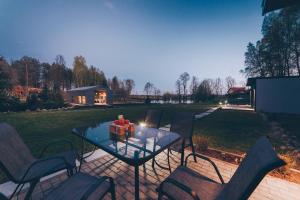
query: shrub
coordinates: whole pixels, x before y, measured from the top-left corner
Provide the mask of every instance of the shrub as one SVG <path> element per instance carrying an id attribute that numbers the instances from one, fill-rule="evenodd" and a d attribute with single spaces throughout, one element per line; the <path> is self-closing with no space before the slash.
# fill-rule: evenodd
<path id="1" fill-rule="evenodd" d="M 193 142 L 195 146 L 196 150 L 201 151 L 206 151 L 208 149 L 208 145 L 209 143 L 207 138 L 199 136 L 200 135 L 196 135 L 194 136 L 193 137 Z"/>
<path id="2" fill-rule="evenodd" d="M 12 111 L 16 112 L 18 111 L 22 111 L 26 110 L 27 106 L 26 103 L 22 103 L 18 98 L 12 97 L 6 97 L 4 98 L 0 98 L 0 112 Z"/>
<path id="3" fill-rule="evenodd" d="M 12 111 L 16 112 L 21 111 L 25 111 L 27 108 L 27 104 L 25 103 L 20 102 L 20 100 L 18 98 L 14 97 L 10 97 L 9 102 L 9 111 Z"/>
<path id="4" fill-rule="evenodd" d="M 28 109 L 32 110 L 32 111 L 37 109 L 39 107 L 39 103 L 38 96 L 36 94 L 32 94 L 26 98 L 28 99 L 26 100 Z"/>
<path id="5" fill-rule="evenodd" d="M 145 100 L 145 104 L 150 104 L 151 102 L 151 100 L 148 96 Z"/>

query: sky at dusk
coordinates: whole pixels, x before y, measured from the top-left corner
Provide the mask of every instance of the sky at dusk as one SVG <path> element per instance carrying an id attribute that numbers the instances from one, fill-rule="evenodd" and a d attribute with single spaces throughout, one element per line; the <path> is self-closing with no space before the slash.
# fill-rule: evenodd
<path id="1" fill-rule="evenodd" d="M 238 71 L 244 67 L 244 54 L 248 42 L 255 42 L 261 38 L 261 26 L 263 19 L 261 15 L 261 0 L 159 0 L 33 0 L 0 0 L 0 54 L 9 60 L 18 59 L 25 55 L 37 58 L 42 62 L 53 62 L 56 55 L 61 54 L 65 57 L 68 67 L 72 67 L 74 56 L 81 55 L 85 57 L 88 65 L 94 65 L 103 71 L 109 79 L 115 75 L 122 79 L 130 78 L 135 80 L 136 86 L 135 90 L 140 92 L 148 80 L 163 91 L 174 91 L 176 78 L 185 71 L 202 79 L 232 76 L 239 82 L 246 80 Z"/>

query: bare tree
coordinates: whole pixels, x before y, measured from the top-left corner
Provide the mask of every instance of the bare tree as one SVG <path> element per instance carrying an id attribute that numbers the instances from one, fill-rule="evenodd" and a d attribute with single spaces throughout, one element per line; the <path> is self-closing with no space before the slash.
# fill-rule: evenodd
<path id="1" fill-rule="evenodd" d="M 130 95 L 132 91 L 135 86 L 135 84 L 134 80 L 130 79 L 126 79 L 125 82 L 125 89 L 128 94 L 129 95 Z"/>
<path id="2" fill-rule="evenodd" d="M 182 85 L 180 79 L 178 79 L 175 84 L 176 88 L 177 97 L 179 102 L 180 104 L 181 102 L 182 89 Z"/>
<path id="3" fill-rule="evenodd" d="M 162 97 L 163 97 L 163 101 L 166 103 L 169 103 L 170 102 L 172 98 L 172 94 L 168 92 L 165 92 Z"/>
<path id="4" fill-rule="evenodd" d="M 159 89 L 155 87 L 154 86 L 154 90 L 153 88 L 154 92 L 155 100 L 158 101 L 159 99 L 159 97 L 161 93 L 160 89 Z"/>
<path id="5" fill-rule="evenodd" d="M 150 82 L 147 82 L 144 87 L 144 91 L 145 91 L 147 96 L 148 96 L 152 93 L 154 85 Z"/>
<path id="6" fill-rule="evenodd" d="M 183 101 L 186 101 L 187 99 L 187 84 L 190 78 L 190 75 L 186 72 L 185 72 L 181 74 L 179 78 L 181 82 L 183 91 Z"/>
<path id="7" fill-rule="evenodd" d="M 223 94 L 223 90 L 224 88 L 223 83 L 221 79 L 222 78 L 216 78 L 213 82 L 213 91 L 215 95 L 219 95 L 218 96 Z"/>
<path id="8" fill-rule="evenodd" d="M 196 76 L 192 76 L 190 87 L 190 94 L 195 94 L 196 91 L 199 84 L 198 78 Z"/>
<path id="9" fill-rule="evenodd" d="M 230 76 L 229 76 L 225 78 L 226 83 L 227 91 L 231 88 L 235 86 L 236 82 L 235 79 Z"/>
<path id="10" fill-rule="evenodd" d="M 199 85 L 197 89 L 197 91 L 195 95 L 195 100 L 196 102 L 203 101 L 208 101 L 212 99 L 213 98 L 212 89 L 212 80 L 210 79 L 204 79 Z"/>

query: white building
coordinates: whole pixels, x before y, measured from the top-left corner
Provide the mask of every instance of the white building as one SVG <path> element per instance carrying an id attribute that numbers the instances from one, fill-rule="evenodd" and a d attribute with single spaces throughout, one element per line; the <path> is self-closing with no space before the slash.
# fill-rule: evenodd
<path id="1" fill-rule="evenodd" d="M 300 77 L 272 77 L 274 78 L 266 77 L 262 78 L 249 78 L 246 85 L 251 87 L 250 96 L 251 100 L 251 104 L 257 112 L 282 113 L 287 113 L 300 114 Z"/>

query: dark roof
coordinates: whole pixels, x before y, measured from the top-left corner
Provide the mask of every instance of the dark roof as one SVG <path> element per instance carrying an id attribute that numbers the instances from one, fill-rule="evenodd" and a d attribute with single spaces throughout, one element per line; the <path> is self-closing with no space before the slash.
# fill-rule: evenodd
<path id="1" fill-rule="evenodd" d="M 227 93 L 230 94 L 236 94 L 247 93 L 247 91 L 246 87 L 233 87 L 229 88 L 229 89 Z"/>
<path id="2" fill-rule="evenodd" d="M 300 4 L 300 1 L 298 0 L 263 0 L 262 3 L 262 14 L 264 15 L 269 12 L 286 7 L 291 6 L 298 4 Z"/>
<path id="3" fill-rule="evenodd" d="M 247 84 L 245 85 L 249 86 L 253 87 L 254 85 L 254 88 L 256 84 L 256 80 L 259 79 L 292 79 L 296 78 L 300 79 L 300 76 L 279 76 L 277 77 L 256 77 L 248 78 L 247 80 Z"/>
<path id="4" fill-rule="evenodd" d="M 105 89 L 103 90 L 108 90 L 110 89 L 106 86 L 102 85 L 97 85 L 93 86 L 89 86 L 83 87 L 74 88 L 66 91 L 68 92 L 79 91 L 94 90 Z"/>

